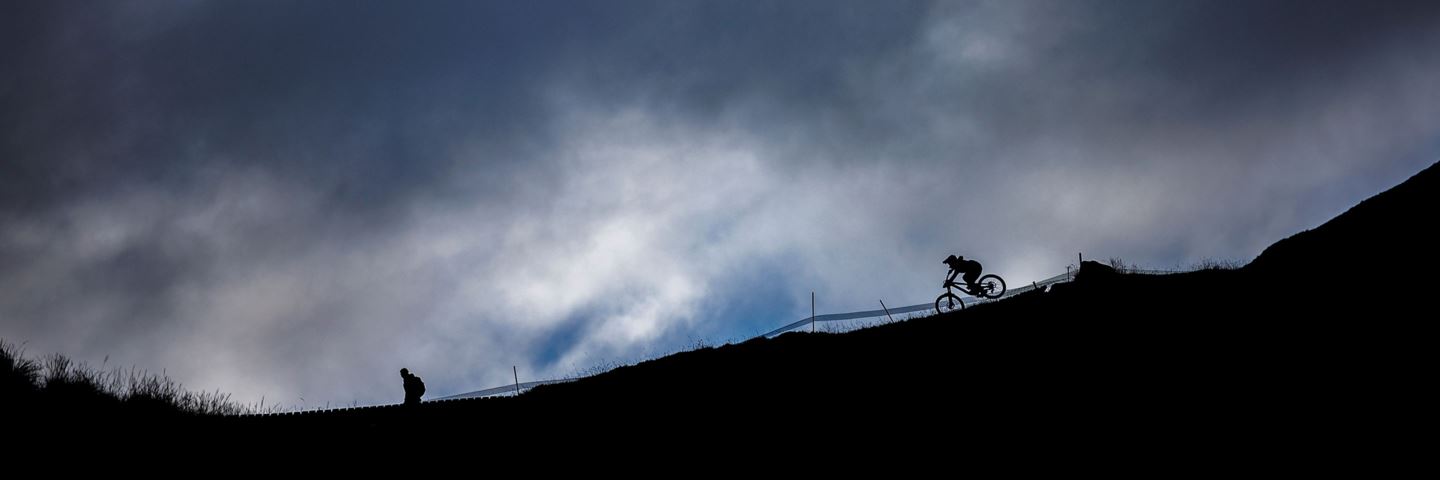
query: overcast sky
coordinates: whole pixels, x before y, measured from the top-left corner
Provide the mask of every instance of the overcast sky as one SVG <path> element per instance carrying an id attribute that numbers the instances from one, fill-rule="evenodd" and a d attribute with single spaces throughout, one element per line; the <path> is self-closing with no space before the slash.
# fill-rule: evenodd
<path id="1" fill-rule="evenodd" d="M 232 392 L 237 400 L 305 405 L 400 402 L 402 365 L 425 377 L 431 397 L 504 384 L 518 365 L 522 380 L 548 378 L 694 345 L 743 339 L 808 314 L 812 289 L 824 314 L 934 301 L 950 252 L 974 258 L 1015 285 L 1063 272 L 1079 252 L 1163 269 L 1210 259 L 1249 261 L 1271 242 L 1322 222 L 1440 159 L 1440 2 L 1220 1 L 633 1 L 9 1 L 0 3 L 0 336 L 29 350 L 164 372 L 192 388 Z"/>

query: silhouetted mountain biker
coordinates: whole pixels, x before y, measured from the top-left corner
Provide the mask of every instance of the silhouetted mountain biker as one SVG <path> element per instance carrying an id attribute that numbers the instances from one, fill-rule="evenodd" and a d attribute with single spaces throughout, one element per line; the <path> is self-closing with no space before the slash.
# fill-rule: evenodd
<path id="1" fill-rule="evenodd" d="M 962 256 L 950 255 L 942 262 L 950 267 L 947 279 L 942 287 L 947 286 L 954 282 L 956 276 L 963 273 L 963 279 L 970 294 L 975 295 L 979 294 L 979 287 L 975 282 L 981 276 L 982 266 L 979 262 L 972 260 L 967 260 Z"/>

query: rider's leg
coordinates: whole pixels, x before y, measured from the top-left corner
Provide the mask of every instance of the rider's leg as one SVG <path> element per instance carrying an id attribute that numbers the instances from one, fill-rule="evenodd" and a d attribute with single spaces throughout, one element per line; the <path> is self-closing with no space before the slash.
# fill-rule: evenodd
<path id="1" fill-rule="evenodd" d="M 970 292 L 977 295 L 980 293 L 978 286 L 976 282 L 979 276 L 979 272 L 970 271 L 964 274 L 963 279 L 965 281 Z"/>

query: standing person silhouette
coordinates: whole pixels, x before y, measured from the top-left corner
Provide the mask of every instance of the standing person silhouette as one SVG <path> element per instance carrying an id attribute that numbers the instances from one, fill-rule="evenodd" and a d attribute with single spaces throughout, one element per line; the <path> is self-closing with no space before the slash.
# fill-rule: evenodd
<path id="1" fill-rule="evenodd" d="M 979 262 L 972 260 L 967 260 L 962 256 L 950 255 L 942 262 L 950 267 L 947 278 L 943 286 L 946 287 L 953 283 L 956 276 L 963 273 L 963 279 L 966 284 L 966 288 L 971 295 L 978 295 L 979 291 L 978 286 L 975 282 L 980 277 L 983 267 Z"/>
<path id="2" fill-rule="evenodd" d="M 408 406 L 418 405 L 425 391 L 425 387 L 421 378 L 416 375 L 411 374 L 406 368 L 401 368 L 400 373 L 403 379 L 403 385 L 405 392 L 405 399 L 404 404 Z"/>

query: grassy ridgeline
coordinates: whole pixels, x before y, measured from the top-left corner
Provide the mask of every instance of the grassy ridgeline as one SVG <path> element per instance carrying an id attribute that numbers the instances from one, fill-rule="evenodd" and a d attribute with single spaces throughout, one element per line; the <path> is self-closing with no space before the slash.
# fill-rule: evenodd
<path id="1" fill-rule="evenodd" d="M 0 338 L 0 409 L 5 417 L 26 422 L 47 423 L 61 419 L 94 421 L 98 419 L 147 421 L 204 416 L 232 415 L 253 413 L 258 409 L 232 401 L 229 395 L 218 392 L 191 392 L 170 378 L 135 369 L 94 367 L 73 361 L 61 354 L 53 354 L 36 359 L 28 358 L 19 346 Z"/>

